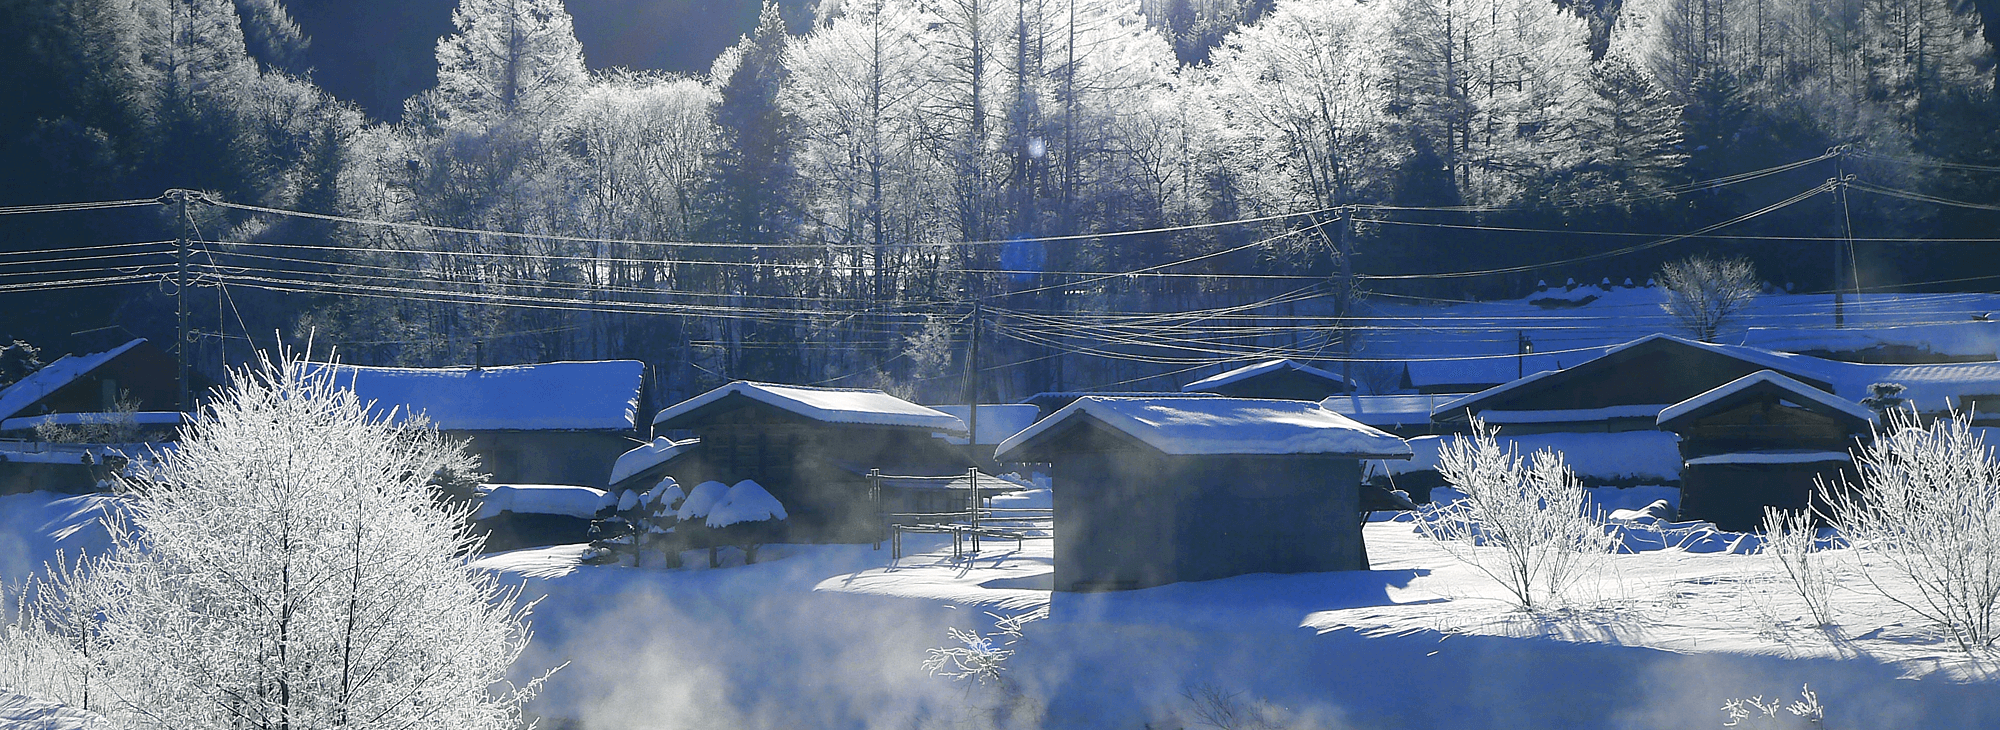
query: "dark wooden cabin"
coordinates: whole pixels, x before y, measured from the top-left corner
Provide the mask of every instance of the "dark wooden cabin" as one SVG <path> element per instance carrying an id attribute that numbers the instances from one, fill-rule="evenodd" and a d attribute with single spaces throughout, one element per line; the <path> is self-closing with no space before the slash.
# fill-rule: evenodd
<path id="1" fill-rule="evenodd" d="M 1603 355 L 1565 369 L 1538 373 L 1439 406 L 1432 416 L 1443 425 L 1464 424 L 1469 412 L 1492 424 L 1504 425 L 1512 433 L 1653 430 L 1660 410 L 1762 369 L 1777 371 L 1820 390 L 1832 391 L 1833 385 L 1813 368 L 1821 361 L 1746 348 L 1712 345 L 1666 335 L 1653 335 L 1610 349 Z"/>
<path id="2" fill-rule="evenodd" d="M 1318 401 L 1333 395 L 1353 392 L 1355 387 L 1338 374 L 1286 359 L 1275 359 L 1233 369 L 1183 386 L 1182 392 L 1206 392 L 1228 397 Z"/>
<path id="3" fill-rule="evenodd" d="M 1659 428 L 1679 434 L 1683 465 L 1681 517 L 1708 521 L 1726 530 L 1747 531 L 1760 528 L 1765 506 L 1797 511 L 1813 505 L 1818 480 L 1836 484 L 1855 481 L 1850 451 L 1870 430 L 1873 415 L 1867 408 L 1767 369 L 1743 377 L 1665 409 L 1658 417 Z"/>
<path id="4" fill-rule="evenodd" d="M 653 421 L 657 432 L 690 432 L 700 437 L 699 457 L 682 472 L 667 471 L 685 486 L 711 480 L 726 483 L 754 479 L 784 505 L 788 513 L 789 539 L 796 542 L 874 542 L 881 538 L 883 506 L 902 502 L 903 495 L 885 493 L 872 498 L 868 473 L 873 469 L 890 476 L 947 477 L 966 474 L 972 463 L 964 446 L 949 444 L 940 435 L 965 436 L 966 426 L 954 416 L 873 390 L 820 388 L 738 381 L 663 410 Z"/>
<path id="5" fill-rule="evenodd" d="M 477 368 L 408 368 L 331 365 L 337 384 L 351 388 L 377 412 L 420 413 L 445 434 L 469 440 L 468 450 L 480 458 L 483 469 L 495 483 L 577 485 L 605 488 L 612 465 L 640 439 L 637 417 L 641 406 L 644 364 L 638 361 L 565 362 Z"/>
<path id="6" fill-rule="evenodd" d="M 1285 573 L 1367 569 L 1368 564 L 1360 530 L 1360 459 L 1408 458 L 1411 450 L 1402 440 L 1306 402 L 1284 400 L 1087 397 L 1078 400 L 1000 445 L 1000 460 L 1052 463 L 1055 522 L 1055 589 L 1062 591 L 1122 590 L 1261 572 Z"/>
<path id="7" fill-rule="evenodd" d="M 134 339 L 108 351 L 83 355 L 65 355 L 0 391 L 0 431 L 30 434 L 38 423 L 51 421 L 62 423 L 86 414 L 104 414 L 116 411 L 120 400 L 137 409 L 133 416 L 151 435 L 162 436 L 180 423 L 179 388 L 175 377 L 177 366 L 173 357 L 145 339 Z M 199 394 L 213 385 L 204 378 L 194 383 L 193 392 Z"/>

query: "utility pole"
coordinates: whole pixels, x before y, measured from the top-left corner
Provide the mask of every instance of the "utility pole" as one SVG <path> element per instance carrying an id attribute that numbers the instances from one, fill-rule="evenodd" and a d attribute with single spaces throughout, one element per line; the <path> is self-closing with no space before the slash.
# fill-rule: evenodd
<path id="1" fill-rule="evenodd" d="M 983 309 L 981 301 L 975 298 L 971 315 L 970 339 L 965 378 L 965 398 L 968 409 L 968 453 L 972 460 L 975 469 L 978 465 L 980 452 L 977 437 L 979 394 L 979 358 Z M 978 507 L 975 499 L 974 508 Z"/>
<path id="2" fill-rule="evenodd" d="M 187 208 L 189 191 L 178 189 L 168 193 L 175 198 L 179 225 L 176 243 L 176 295 L 177 325 L 175 351 L 177 364 L 178 406 L 183 413 L 193 412 L 190 396 L 188 344 L 190 339 L 189 324 L 189 310 L 186 296 L 189 285 L 188 269 L 189 247 L 189 221 Z"/>
<path id="3" fill-rule="evenodd" d="M 1355 287 L 1351 262 L 1353 224 L 1353 209 L 1351 205 L 1341 212 L 1342 219 L 1340 243 L 1337 253 L 1339 260 L 1342 289 L 1336 301 L 1338 308 L 1337 318 L 1339 322 L 1342 357 L 1341 378 L 1351 394 L 1356 392 L 1352 371 L 1353 363 L 1352 328 L 1350 322 Z"/>
<path id="4" fill-rule="evenodd" d="M 1847 259 L 1852 258 L 1852 226 L 1847 197 L 1847 177 L 1844 171 L 1844 162 L 1848 149 L 1845 144 L 1834 150 L 1835 154 L 1837 175 L 1834 181 L 1843 215 L 1845 241 L 1834 245 L 1833 279 L 1834 301 L 1834 325 L 1836 329 L 1844 327 L 1844 299 L 1841 275 Z M 1854 277 L 1854 272 L 1848 270 L 1849 277 Z"/>

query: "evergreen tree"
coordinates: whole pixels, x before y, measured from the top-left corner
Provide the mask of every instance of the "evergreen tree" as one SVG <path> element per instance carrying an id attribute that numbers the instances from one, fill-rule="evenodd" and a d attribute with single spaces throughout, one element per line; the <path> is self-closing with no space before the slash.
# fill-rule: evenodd
<path id="1" fill-rule="evenodd" d="M 558 117 L 584 88 L 587 77 L 580 43 L 575 38 L 571 18 L 559 0 L 462 0 L 452 16 L 456 33 L 441 38 L 437 43 L 438 83 L 435 102 L 439 116 L 446 122 L 486 127 L 502 120 L 517 119 L 532 125 Z"/>
<path id="2" fill-rule="evenodd" d="M 756 31 L 739 43 L 740 58 L 721 89 L 715 117 L 721 137 L 711 162 L 712 231 L 727 240 L 751 242 L 782 240 L 796 228 L 793 195 L 796 174 L 793 159 L 797 119 L 778 102 L 787 73 L 784 62 L 788 36 L 776 2 L 765 2 Z"/>

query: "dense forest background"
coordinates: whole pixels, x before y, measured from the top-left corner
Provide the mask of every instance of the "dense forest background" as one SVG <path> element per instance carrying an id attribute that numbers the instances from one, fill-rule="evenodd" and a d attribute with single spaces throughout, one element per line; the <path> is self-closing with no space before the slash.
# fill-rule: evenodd
<path id="1" fill-rule="evenodd" d="M 278 0 L 0 0 L 0 207 L 0 334 L 74 351 L 137 335 L 172 342 L 177 294 L 189 302 L 196 365 L 211 370 L 280 342 L 336 349 L 351 363 L 433 365 L 624 357 L 648 360 L 664 399 L 737 377 L 888 388 L 932 401 L 956 397 L 976 337 L 987 398 L 1051 389 L 1171 387 L 1157 375 L 1258 356 L 1360 357 L 1369 329 L 1354 299 L 1520 297 L 1541 281 L 1647 279 L 1662 261 L 1704 251 L 1750 257 L 1771 284 L 1800 291 L 1983 289 L 2000 275 L 2000 111 L 1991 31 L 2000 0 L 840 0 L 758 6 L 685 0 L 497 0 L 283 3 Z M 54 211 L 30 206 L 81 201 L 131 202 Z M 174 242 L 190 240 L 184 290 Z"/>

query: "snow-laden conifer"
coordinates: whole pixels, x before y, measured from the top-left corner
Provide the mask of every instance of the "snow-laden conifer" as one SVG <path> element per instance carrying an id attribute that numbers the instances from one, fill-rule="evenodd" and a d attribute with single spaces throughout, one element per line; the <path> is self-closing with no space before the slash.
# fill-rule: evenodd
<path id="1" fill-rule="evenodd" d="M 130 523 L 114 531 L 112 548 L 68 595 L 90 603 L 89 649 L 103 686 L 88 702 L 123 728 L 374 728 L 459 730 L 518 727 L 520 704 L 534 689 L 508 686 L 505 675 L 528 641 L 527 608 L 492 576 L 467 564 L 481 546 L 461 518 L 431 498 L 433 475 L 469 466 L 468 456 L 420 420 L 376 415 L 333 380 L 330 370 L 309 371 L 297 360 L 268 361 L 232 374 L 232 385 L 183 429 L 178 448 L 147 474 L 128 480 Z"/>

